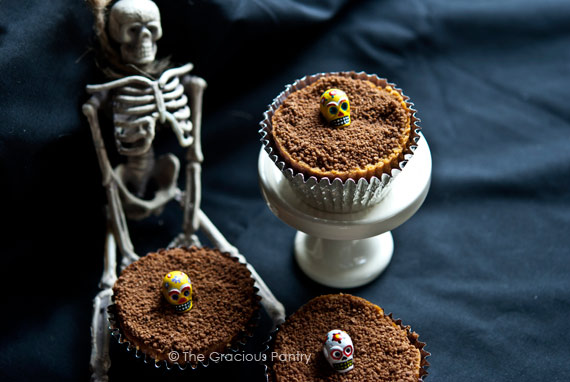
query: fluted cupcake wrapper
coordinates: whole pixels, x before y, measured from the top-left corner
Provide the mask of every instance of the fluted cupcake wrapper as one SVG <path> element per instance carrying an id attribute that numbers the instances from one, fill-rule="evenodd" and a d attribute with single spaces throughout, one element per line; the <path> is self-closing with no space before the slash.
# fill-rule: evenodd
<path id="1" fill-rule="evenodd" d="M 420 352 L 421 358 L 418 382 L 423 382 L 428 374 L 428 369 L 430 365 L 429 361 L 426 359 L 432 354 L 424 349 L 426 343 L 419 341 L 419 335 L 411 330 L 409 325 L 403 325 L 402 320 L 393 318 L 393 314 L 389 313 L 387 316 L 399 327 L 406 332 L 408 338 L 411 344 L 417 348 Z M 266 361 L 262 362 L 264 369 L 266 382 L 274 382 L 275 378 L 273 374 L 272 363 L 268 361 L 270 352 L 272 351 L 277 334 L 280 329 L 280 325 L 269 334 L 268 338 L 264 343 L 264 347 L 263 351 Z"/>
<path id="2" fill-rule="evenodd" d="M 129 341 L 123 332 L 118 321 L 117 312 L 117 307 L 114 303 L 108 306 L 107 310 L 109 321 L 109 328 L 112 336 L 116 339 L 118 343 L 126 348 L 126 351 L 131 352 L 136 359 L 142 359 L 144 363 L 154 366 L 156 368 L 164 368 L 167 370 L 185 370 L 189 369 L 194 370 L 207 367 L 211 364 L 215 364 L 221 362 L 221 357 L 216 360 L 212 359 L 209 355 L 205 357 L 204 361 L 182 363 L 177 361 L 158 360 L 143 351 L 134 344 Z M 259 324 L 260 319 L 261 299 L 258 288 L 254 286 L 254 290 L 256 294 L 256 300 L 257 308 L 247 324 L 245 329 L 238 333 L 231 343 L 227 345 L 226 352 L 237 353 L 242 352 L 249 338 L 253 337 L 255 330 Z M 228 253 L 223 253 L 238 262 L 240 260 Z"/>
<path id="3" fill-rule="evenodd" d="M 308 204 L 320 210 L 341 213 L 356 212 L 379 203 L 389 192 L 391 182 L 404 168 L 413 155 L 420 137 L 419 119 L 415 115 L 416 111 L 409 99 L 396 85 L 375 75 L 370 75 L 363 72 L 342 72 L 320 73 L 304 77 L 287 86 L 285 90 L 276 97 L 263 115 L 264 119 L 260 123 L 261 128 L 259 131 L 264 149 L 288 181 L 293 190 Z M 384 174 L 380 177 L 374 176 L 369 180 L 361 178 L 357 181 L 348 178 L 345 182 L 338 178 L 332 181 L 326 177 L 319 179 L 314 176 L 308 177 L 288 166 L 279 155 L 272 141 L 272 118 L 275 112 L 290 94 L 313 83 L 322 77 L 330 76 L 332 75 L 340 75 L 369 81 L 382 88 L 390 86 L 401 94 L 408 108 L 412 113 L 410 122 L 411 128 L 412 140 L 408 150 L 404 152 L 403 160 L 398 164 L 398 168 L 393 168 L 389 174 Z"/>
<path id="4" fill-rule="evenodd" d="M 428 374 L 427 370 L 430 365 L 429 361 L 426 358 L 432 355 L 424 349 L 426 343 L 419 341 L 419 335 L 411 330 L 411 327 L 408 325 L 404 326 L 401 319 L 394 319 L 392 313 L 389 313 L 388 316 L 392 321 L 401 328 L 406 331 L 409 340 L 420 352 L 421 358 L 420 365 L 420 369 L 418 382 L 423 382 Z"/>

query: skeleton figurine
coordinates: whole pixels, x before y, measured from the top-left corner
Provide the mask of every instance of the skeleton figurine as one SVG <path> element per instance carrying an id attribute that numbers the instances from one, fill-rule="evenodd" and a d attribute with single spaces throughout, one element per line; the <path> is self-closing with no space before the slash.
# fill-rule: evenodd
<path id="1" fill-rule="evenodd" d="M 276 325 L 284 320 L 284 308 L 241 254 L 229 243 L 200 209 L 201 189 L 200 176 L 203 157 L 200 144 L 202 97 L 206 84 L 202 78 L 188 75 L 193 64 L 162 70 L 155 59 L 157 48 L 156 42 L 162 37 L 162 31 L 159 8 L 150 0 L 120 0 L 113 5 L 106 21 L 105 8 L 111 0 L 88 0 L 94 10 L 99 39 L 110 50 L 106 30 L 121 52 L 113 52 L 119 61 L 118 65 L 134 75 L 115 76 L 112 81 L 98 85 L 87 85 L 87 92 L 93 95 L 82 108 L 89 122 L 108 199 L 108 229 L 105 251 L 105 266 L 100 285 L 101 291 L 94 300 L 94 314 L 92 324 L 92 380 L 106 380 L 109 367 L 107 319 L 106 309 L 111 300 L 113 285 L 116 279 L 116 246 L 122 255 L 121 269 L 138 259 L 129 235 L 126 219 L 142 219 L 162 211 L 166 203 L 174 199 L 182 204 L 184 217 L 182 233 L 171 242 L 169 246 L 200 245 L 195 233 L 200 228 L 213 244 L 223 251 L 228 252 L 247 265 L 257 283 L 263 304 Z M 187 148 L 186 163 L 186 187 L 183 192 L 177 186 L 180 163 L 176 156 L 169 154 L 156 158 L 152 145 L 158 128 L 172 131 L 181 146 Z M 125 157 L 125 162 L 113 168 L 108 157 L 99 121 L 99 111 L 112 104 L 114 138 L 117 153 Z M 150 200 L 143 197 L 149 193 L 148 186 L 153 182 L 158 189 Z"/>

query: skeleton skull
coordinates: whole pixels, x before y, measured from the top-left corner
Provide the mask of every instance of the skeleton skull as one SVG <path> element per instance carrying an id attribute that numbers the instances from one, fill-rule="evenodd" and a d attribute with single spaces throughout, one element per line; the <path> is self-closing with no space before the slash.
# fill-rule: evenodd
<path id="1" fill-rule="evenodd" d="M 178 312 L 188 312 L 192 307 L 192 287 L 190 279 L 186 274 L 180 271 L 174 271 L 167 273 L 163 279 L 161 286 L 161 290 L 164 297 L 174 308 Z"/>
<path id="2" fill-rule="evenodd" d="M 121 56 L 124 62 L 128 64 L 143 65 L 148 64 L 154 61 L 157 49 L 156 43 L 162 36 L 162 31 L 159 10 L 155 3 L 149 0 L 119 0 L 111 9 L 109 20 L 109 32 L 114 41 L 120 44 Z"/>
<path id="3" fill-rule="evenodd" d="M 350 125 L 351 120 L 350 115 L 350 104 L 348 97 L 344 91 L 337 89 L 328 89 L 321 95 L 320 110 L 327 121 L 333 126 L 338 127 L 342 127 Z"/>
<path id="4" fill-rule="evenodd" d="M 323 353 L 329 364 L 339 373 L 345 373 L 353 369 L 354 365 L 353 358 L 354 349 L 352 341 L 349 335 L 344 331 L 336 329 L 328 332 L 323 348 Z"/>

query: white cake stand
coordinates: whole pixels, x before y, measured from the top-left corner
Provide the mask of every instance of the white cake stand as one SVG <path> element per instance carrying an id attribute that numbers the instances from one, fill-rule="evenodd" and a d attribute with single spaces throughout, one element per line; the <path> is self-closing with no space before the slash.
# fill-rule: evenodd
<path id="1" fill-rule="evenodd" d="M 284 222 L 298 230 L 295 239 L 295 257 L 298 264 L 305 274 L 313 280 L 324 285 L 337 288 L 350 288 L 363 285 L 378 277 L 390 262 L 394 248 L 394 242 L 390 231 L 407 221 L 421 206 L 427 195 L 431 180 L 432 161 L 428 143 L 422 135 L 414 155 L 405 168 L 393 181 L 390 192 L 379 204 L 362 211 L 354 213 L 331 213 L 318 210 L 303 202 L 293 191 L 285 178 L 263 149 L 259 153 L 258 165 L 259 181 L 262 193 L 271 211 Z"/>

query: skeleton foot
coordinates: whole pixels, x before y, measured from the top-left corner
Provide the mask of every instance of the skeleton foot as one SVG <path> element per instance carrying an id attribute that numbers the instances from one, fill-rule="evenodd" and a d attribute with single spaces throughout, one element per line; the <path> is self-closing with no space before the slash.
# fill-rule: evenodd
<path id="1" fill-rule="evenodd" d="M 104 289 L 94 298 L 93 305 L 93 314 L 91 331 L 92 339 L 92 351 L 90 365 L 92 373 L 91 382 L 107 382 L 108 378 L 107 373 L 111 365 L 111 360 L 109 354 L 109 337 L 107 309 L 111 302 L 112 289 Z"/>
<path id="2" fill-rule="evenodd" d="M 168 248 L 182 247 L 199 246 L 201 245 L 199 240 L 197 236 L 193 234 L 189 235 L 182 233 L 175 237 L 172 241 L 168 246 Z"/>
<path id="3" fill-rule="evenodd" d="M 120 269 L 121 271 L 131 264 L 139 259 L 137 256 L 137 258 L 125 256 L 122 256 L 121 260 Z"/>

